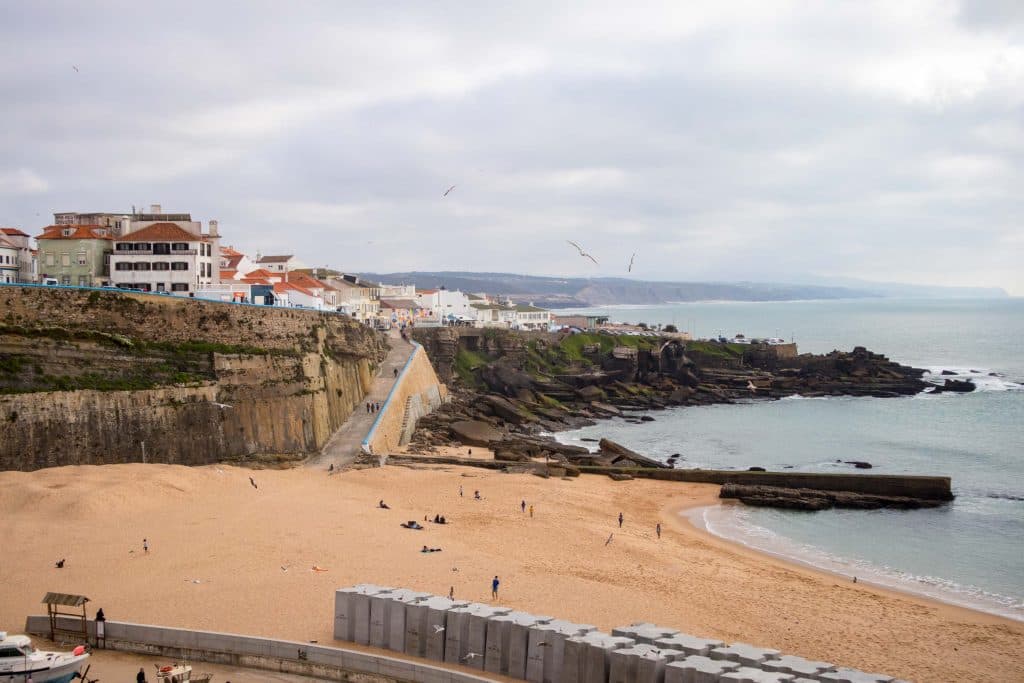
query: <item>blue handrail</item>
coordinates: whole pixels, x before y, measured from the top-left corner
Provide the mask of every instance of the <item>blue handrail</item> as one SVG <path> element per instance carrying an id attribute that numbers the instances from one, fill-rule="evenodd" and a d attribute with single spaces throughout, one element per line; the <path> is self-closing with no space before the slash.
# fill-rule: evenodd
<path id="1" fill-rule="evenodd" d="M 405 375 L 417 351 L 422 346 L 410 338 L 409 342 L 413 345 L 413 349 L 394 382 L 381 408 L 373 422 L 367 435 L 362 442 L 361 448 L 364 453 L 371 454 L 370 443 L 373 438 L 378 427 L 381 419 L 386 411 L 399 384 Z"/>

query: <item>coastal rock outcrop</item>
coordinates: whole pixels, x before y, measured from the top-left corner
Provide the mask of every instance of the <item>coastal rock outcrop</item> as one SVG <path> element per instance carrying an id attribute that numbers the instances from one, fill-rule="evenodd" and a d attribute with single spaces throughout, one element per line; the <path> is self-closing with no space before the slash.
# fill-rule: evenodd
<path id="1" fill-rule="evenodd" d="M 878 509 L 883 508 L 914 509 L 924 507 L 937 507 L 948 502 L 941 500 L 895 496 L 886 496 L 854 492 L 788 488 L 768 486 L 727 483 L 721 486 L 720 499 L 737 499 L 747 505 L 811 511 L 823 510 L 834 507 L 856 509 Z"/>

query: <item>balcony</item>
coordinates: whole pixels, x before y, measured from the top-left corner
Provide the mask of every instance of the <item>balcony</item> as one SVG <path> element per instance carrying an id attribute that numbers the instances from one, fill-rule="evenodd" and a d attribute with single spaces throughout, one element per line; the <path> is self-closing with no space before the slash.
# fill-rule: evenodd
<path id="1" fill-rule="evenodd" d="M 148 250 L 116 250 L 111 254 L 116 257 L 122 257 L 142 255 L 151 256 L 165 256 L 172 257 L 198 254 L 198 250 L 193 249 L 185 250 L 173 250 L 166 252 L 155 253 L 152 249 Z"/>

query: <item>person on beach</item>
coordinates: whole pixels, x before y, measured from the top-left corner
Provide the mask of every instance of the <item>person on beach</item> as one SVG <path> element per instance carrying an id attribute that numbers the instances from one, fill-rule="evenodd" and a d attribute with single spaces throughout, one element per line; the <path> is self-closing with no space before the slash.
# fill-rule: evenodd
<path id="1" fill-rule="evenodd" d="M 492 599 L 497 599 L 500 583 L 499 579 L 497 575 L 495 575 L 492 581 Z"/>
<path id="2" fill-rule="evenodd" d="M 532 503 L 529 507 L 529 514 L 530 518 L 533 518 L 534 516 L 534 507 Z"/>
<path id="3" fill-rule="evenodd" d="M 462 485 L 460 485 L 459 488 L 459 496 L 462 497 L 463 497 L 464 494 Z"/>
<path id="4" fill-rule="evenodd" d="M 143 542 L 144 553 L 148 553 L 149 549 L 148 542 L 149 541 L 145 538 L 144 537 Z"/>
<path id="5" fill-rule="evenodd" d="M 368 415 L 370 412 L 370 405 L 368 401 L 366 404 L 366 411 Z"/>
<path id="6" fill-rule="evenodd" d="M 146 677 L 144 669 L 140 667 L 140 668 L 136 676 L 136 683 L 146 683 Z"/>
<path id="7" fill-rule="evenodd" d="M 479 490 L 475 490 L 474 493 L 474 499 L 478 500 L 482 500 Z"/>
<path id="8" fill-rule="evenodd" d="M 524 514 L 526 510 L 526 505 L 525 500 L 522 500 L 521 503 L 521 510 Z"/>
<path id="9" fill-rule="evenodd" d="M 381 499 L 378 504 L 379 509 L 390 509 L 388 505 Z"/>
<path id="10" fill-rule="evenodd" d="M 623 514 L 621 511 L 618 516 L 618 524 L 619 528 L 622 528 L 623 523 L 624 519 Z"/>
<path id="11" fill-rule="evenodd" d="M 656 524 L 656 534 L 658 539 L 662 538 L 661 537 L 661 526 L 660 522 Z"/>
<path id="12" fill-rule="evenodd" d="M 395 367 L 393 371 L 394 377 L 395 378 L 399 377 L 398 376 L 398 369 L 396 368 Z"/>
<path id="13" fill-rule="evenodd" d="M 448 598 L 450 600 L 454 600 L 454 586 L 451 586 L 449 591 Z"/>

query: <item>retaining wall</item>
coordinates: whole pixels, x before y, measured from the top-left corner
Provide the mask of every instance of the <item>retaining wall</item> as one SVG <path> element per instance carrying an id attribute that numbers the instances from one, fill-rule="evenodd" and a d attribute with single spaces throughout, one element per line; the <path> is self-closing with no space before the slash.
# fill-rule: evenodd
<path id="1" fill-rule="evenodd" d="M 409 442 L 417 421 L 447 400 L 447 387 L 441 383 L 422 346 L 413 341 L 413 350 L 394 384 L 362 446 L 365 453 L 385 454 Z"/>
<path id="2" fill-rule="evenodd" d="M 390 683 L 395 682 L 440 683 L 479 683 L 490 679 L 429 665 L 366 652 L 314 644 L 229 634 L 107 621 L 105 625 L 105 649 L 131 652 L 162 657 L 172 661 L 208 662 L 310 676 L 328 680 Z M 29 616 L 26 621 L 26 633 L 50 636 L 48 616 Z M 81 623 L 78 619 L 62 618 L 67 628 L 75 628 Z M 90 620 L 87 624 L 91 642 L 95 642 L 95 622 Z"/>

